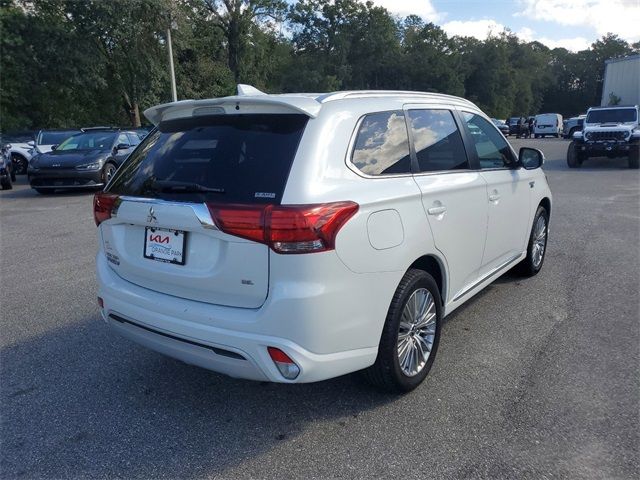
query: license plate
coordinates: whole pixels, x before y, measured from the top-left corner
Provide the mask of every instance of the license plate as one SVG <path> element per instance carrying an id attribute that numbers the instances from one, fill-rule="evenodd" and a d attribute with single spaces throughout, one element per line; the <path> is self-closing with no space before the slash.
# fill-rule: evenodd
<path id="1" fill-rule="evenodd" d="M 183 231 L 167 229 L 146 227 L 145 230 L 144 255 L 145 258 L 162 262 L 183 265 L 185 264 L 184 251 L 186 233 Z"/>

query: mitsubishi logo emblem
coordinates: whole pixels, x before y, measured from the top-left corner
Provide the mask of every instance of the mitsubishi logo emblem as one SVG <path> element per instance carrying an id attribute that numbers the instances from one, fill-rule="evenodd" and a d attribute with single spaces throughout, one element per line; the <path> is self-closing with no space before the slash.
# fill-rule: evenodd
<path id="1" fill-rule="evenodd" d="M 157 219 L 154 213 L 154 210 L 152 206 L 151 208 L 150 206 L 149 211 L 147 218 L 147 222 L 150 223 L 157 223 Z"/>

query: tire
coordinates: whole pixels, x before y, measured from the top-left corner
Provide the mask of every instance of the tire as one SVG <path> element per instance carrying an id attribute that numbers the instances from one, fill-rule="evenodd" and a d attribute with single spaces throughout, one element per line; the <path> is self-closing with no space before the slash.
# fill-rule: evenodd
<path id="1" fill-rule="evenodd" d="M 17 175 L 23 175 L 27 174 L 28 162 L 23 156 L 14 153 L 11 156 L 12 165 L 14 170 Z"/>
<path id="2" fill-rule="evenodd" d="M 2 190 L 11 190 L 13 187 L 10 178 L 7 178 L 0 183 Z"/>
<path id="3" fill-rule="evenodd" d="M 35 188 L 35 191 L 40 194 L 43 195 L 50 195 L 54 193 L 55 191 L 55 189 L 43 189 Z"/>
<path id="4" fill-rule="evenodd" d="M 11 182 L 15 182 L 16 180 L 16 174 L 15 169 L 13 164 L 11 164 L 9 168 L 9 171 Z"/>
<path id="5" fill-rule="evenodd" d="M 438 347 L 442 322 L 442 308 L 439 290 L 435 281 L 429 274 L 421 270 L 410 269 L 405 274 L 396 290 L 387 314 L 380 341 L 376 360 L 374 364 L 363 372 L 367 380 L 375 386 L 384 390 L 397 393 L 403 393 L 415 389 L 426 377 L 434 361 Z M 412 323 L 411 304 L 416 298 L 420 304 L 424 299 L 426 307 L 420 311 L 425 312 L 423 328 L 416 328 L 417 323 Z M 400 335 L 404 336 L 405 356 L 400 352 L 398 343 Z M 425 351 L 430 345 L 430 351 Z M 405 363 L 400 362 L 403 357 Z M 406 370 L 414 370 L 413 373 Z"/>
<path id="6" fill-rule="evenodd" d="M 537 139 L 541 136 L 538 134 L 534 134 L 534 138 Z"/>
<path id="7" fill-rule="evenodd" d="M 527 256 L 515 267 L 521 275 L 529 277 L 536 275 L 541 270 L 547 250 L 548 230 L 549 216 L 547 211 L 543 206 L 539 206 L 534 217 L 529 240 L 527 246 Z"/>
<path id="8" fill-rule="evenodd" d="M 113 163 L 111 162 L 107 162 L 104 166 L 102 172 L 103 183 L 106 185 L 111 179 L 117 170 L 117 166 Z"/>
<path id="9" fill-rule="evenodd" d="M 572 141 L 568 146 L 567 155 L 567 164 L 569 168 L 578 168 L 582 165 L 582 161 L 577 150 L 576 144 Z"/>
<path id="10" fill-rule="evenodd" d="M 640 167 L 640 146 L 635 146 L 637 147 L 633 148 L 629 151 L 628 162 L 628 167 L 631 169 L 639 169 Z"/>

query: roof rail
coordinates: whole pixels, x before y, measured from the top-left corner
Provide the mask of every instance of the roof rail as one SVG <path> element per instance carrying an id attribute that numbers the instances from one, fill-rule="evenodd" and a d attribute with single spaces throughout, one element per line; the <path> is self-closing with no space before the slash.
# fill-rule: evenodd
<path id="1" fill-rule="evenodd" d="M 405 91 L 383 90 L 356 90 L 352 91 L 341 91 L 329 93 L 322 95 L 317 99 L 322 102 L 350 98 L 383 97 L 394 97 L 403 96 L 412 97 L 439 98 L 449 100 L 453 100 L 476 107 L 474 103 L 466 99 L 446 94 L 431 92 Z"/>

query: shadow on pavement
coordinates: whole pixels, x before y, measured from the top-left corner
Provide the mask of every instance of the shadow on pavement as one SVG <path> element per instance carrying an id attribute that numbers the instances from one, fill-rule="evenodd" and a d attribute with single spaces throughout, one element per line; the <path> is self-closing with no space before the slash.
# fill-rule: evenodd
<path id="1" fill-rule="evenodd" d="M 138 476 L 179 478 L 221 474 L 226 468 L 262 454 L 304 433 L 309 423 L 335 421 L 335 428 L 347 428 L 363 412 L 391 402 L 397 397 L 376 391 L 353 375 L 315 384 L 289 385 L 252 382 L 233 379 L 175 361 L 132 344 L 111 332 L 101 319 L 88 318 L 75 325 L 61 328 L 1 350 L 3 386 L 1 394 L 3 451 L 1 465 L 4 477 L 134 477 Z"/>

